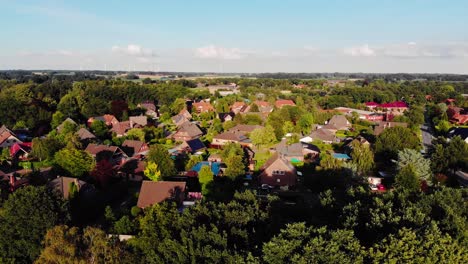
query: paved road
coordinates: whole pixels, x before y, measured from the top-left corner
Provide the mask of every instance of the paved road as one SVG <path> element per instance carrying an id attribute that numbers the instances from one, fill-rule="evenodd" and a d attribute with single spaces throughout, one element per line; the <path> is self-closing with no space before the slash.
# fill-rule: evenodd
<path id="1" fill-rule="evenodd" d="M 427 116 L 427 113 L 425 113 L 425 124 L 421 125 L 420 127 L 422 134 L 422 142 L 424 147 L 425 153 L 428 153 L 428 148 L 432 147 L 432 139 L 434 139 L 432 126 L 431 126 Z"/>

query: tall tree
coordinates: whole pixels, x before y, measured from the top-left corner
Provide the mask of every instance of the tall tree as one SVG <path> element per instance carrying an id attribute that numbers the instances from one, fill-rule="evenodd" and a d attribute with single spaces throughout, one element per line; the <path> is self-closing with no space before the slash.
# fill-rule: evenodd
<path id="1" fill-rule="evenodd" d="M 375 145 L 375 152 L 381 159 L 385 159 L 387 162 L 398 157 L 398 152 L 406 148 L 419 150 L 421 147 L 420 140 L 410 129 L 402 127 L 390 127 L 392 128 L 385 129 L 377 138 Z"/>
<path id="2" fill-rule="evenodd" d="M 373 168 L 374 162 L 374 156 L 372 150 L 371 150 L 369 145 L 363 144 L 362 144 L 357 140 L 353 140 L 352 144 L 351 142 L 352 151 L 351 153 L 352 163 L 356 165 L 357 169 L 359 175 L 363 175 L 367 173 Z"/>
<path id="3" fill-rule="evenodd" d="M 411 164 L 413 167 L 414 171 L 419 179 L 424 180 L 427 182 L 433 181 L 430 166 L 430 160 L 424 158 L 420 152 L 416 150 L 410 149 L 405 149 L 398 152 L 397 170 L 400 170 L 407 166 Z"/>
<path id="4" fill-rule="evenodd" d="M 64 202 L 45 187 L 38 187 L 28 186 L 18 190 L 9 196 L 8 200 L 4 203 L 0 217 L 1 224 L 0 227 L 0 259 L 7 262 L 16 263 L 32 263 L 40 253 L 41 249 L 41 242 L 47 230 L 58 224 L 65 222 L 69 219 L 68 211 Z"/>
<path id="5" fill-rule="evenodd" d="M 94 160 L 91 155 L 84 151 L 73 148 L 64 148 L 56 153 L 54 158 L 56 165 L 57 165 L 71 176 L 79 178 L 87 174 L 94 169 Z"/>
<path id="6" fill-rule="evenodd" d="M 395 178 L 395 185 L 397 189 L 406 190 L 412 192 L 416 192 L 420 190 L 421 188 L 421 183 L 419 178 L 412 164 L 409 164 L 402 168 L 401 168 Z"/>
<path id="7" fill-rule="evenodd" d="M 156 164 L 157 164 L 163 178 L 168 177 L 175 175 L 177 171 L 176 171 L 175 167 L 174 162 L 170 156 L 168 151 L 163 145 L 155 144 L 150 147 L 150 148 L 147 160 Z"/>
<path id="8" fill-rule="evenodd" d="M 205 165 L 203 166 L 202 166 L 198 174 L 198 176 L 199 182 L 202 188 L 202 192 L 204 196 L 208 195 L 209 193 L 209 186 L 212 181 L 213 181 L 214 177 L 214 175 L 212 171 L 211 170 L 210 166 Z"/>

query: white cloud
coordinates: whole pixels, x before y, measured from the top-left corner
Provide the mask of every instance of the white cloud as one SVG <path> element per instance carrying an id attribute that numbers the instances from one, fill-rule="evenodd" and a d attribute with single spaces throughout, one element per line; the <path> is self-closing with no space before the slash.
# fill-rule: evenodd
<path id="1" fill-rule="evenodd" d="M 368 44 L 363 44 L 365 45 L 353 47 L 344 49 L 344 53 L 347 55 L 358 57 L 359 56 L 369 57 L 370 56 L 374 56 L 376 55 L 376 51 L 374 49 L 370 48 Z"/>
<path id="2" fill-rule="evenodd" d="M 145 58 L 152 57 L 156 57 L 156 53 L 152 50 L 147 48 L 143 48 L 142 46 L 134 44 L 130 44 L 125 47 L 115 46 L 114 45 L 111 49 L 113 53 L 121 54 L 131 56 Z"/>
<path id="3" fill-rule="evenodd" d="M 238 48 L 230 48 L 218 47 L 214 45 L 209 45 L 209 46 L 197 48 L 195 51 L 195 56 L 199 58 L 210 59 L 217 59 L 236 60 L 240 59 L 244 57 L 245 57 L 246 53 L 242 51 Z"/>

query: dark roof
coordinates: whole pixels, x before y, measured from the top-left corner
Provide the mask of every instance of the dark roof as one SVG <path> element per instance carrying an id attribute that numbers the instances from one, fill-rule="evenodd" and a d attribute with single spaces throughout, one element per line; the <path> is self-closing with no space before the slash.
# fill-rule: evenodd
<path id="1" fill-rule="evenodd" d="M 99 153 L 102 152 L 110 152 L 114 153 L 122 150 L 115 146 L 99 145 L 95 144 L 90 144 L 86 147 L 85 151 L 86 151 L 92 155 L 94 156 Z"/>
<path id="2" fill-rule="evenodd" d="M 186 184 L 185 182 L 179 182 L 161 181 L 157 182 L 149 181 L 143 181 L 138 199 L 137 206 L 143 208 L 150 206 L 154 204 L 162 202 L 169 199 L 173 199 L 178 196 L 180 192 L 185 192 Z"/>
<path id="3" fill-rule="evenodd" d="M 281 155 L 288 156 L 302 156 L 303 154 L 303 149 L 308 149 L 312 151 L 319 152 L 320 152 L 319 148 L 315 145 L 301 142 L 288 145 L 287 146 L 286 141 L 283 141 L 278 144 L 277 148 L 277 152 Z"/>
<path id="4" fill-rule="evenodd" d="M 460 136 L 464 141 L 468 136 L 468 128 L 464 128 L 461 127 L 457 128 L 453 128 L 449 130 L 448 135 L 449 138 L 452 138 L 456 136 Z"/>
<path id="5" fill-rule="evenodd" d="M 190 121 L 186 118 L 187 117 L 181 114 L 177 114 L 179 115 L 176 115 L 171 118 L 174 124 L 179 125 L 179 126 L 183 124 L 184 123 Z"/>
<path id="6" fill-rule="evenodd" d="M 243 134 L 229 132 L 226 132 L 219 134 L 214 137 L 216 139 L 228 140 L 232 141 L 243 142 L 250 142 L 250 139 L 249 139 Z"/>
<path id="7" fill-rule="evenodd" d="M 202 141 L 198 138 L 191 140 L 185 142 L 191 150 L 193 152 L 197 152 L 199 150 L 205 149 L 206 147 Z"/>

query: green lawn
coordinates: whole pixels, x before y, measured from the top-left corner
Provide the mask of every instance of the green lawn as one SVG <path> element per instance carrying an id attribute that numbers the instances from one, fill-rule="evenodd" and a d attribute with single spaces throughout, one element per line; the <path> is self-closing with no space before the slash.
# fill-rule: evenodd
<path id="1" fill-rule="evenodd" d="M 271 156 L 271 153 L 267 150 L 263 150 L 256 153 L 255 152 L 255 156 L 254 160 L 256 160 L 255 170 L 258 171 L 263 165 Z"/>

